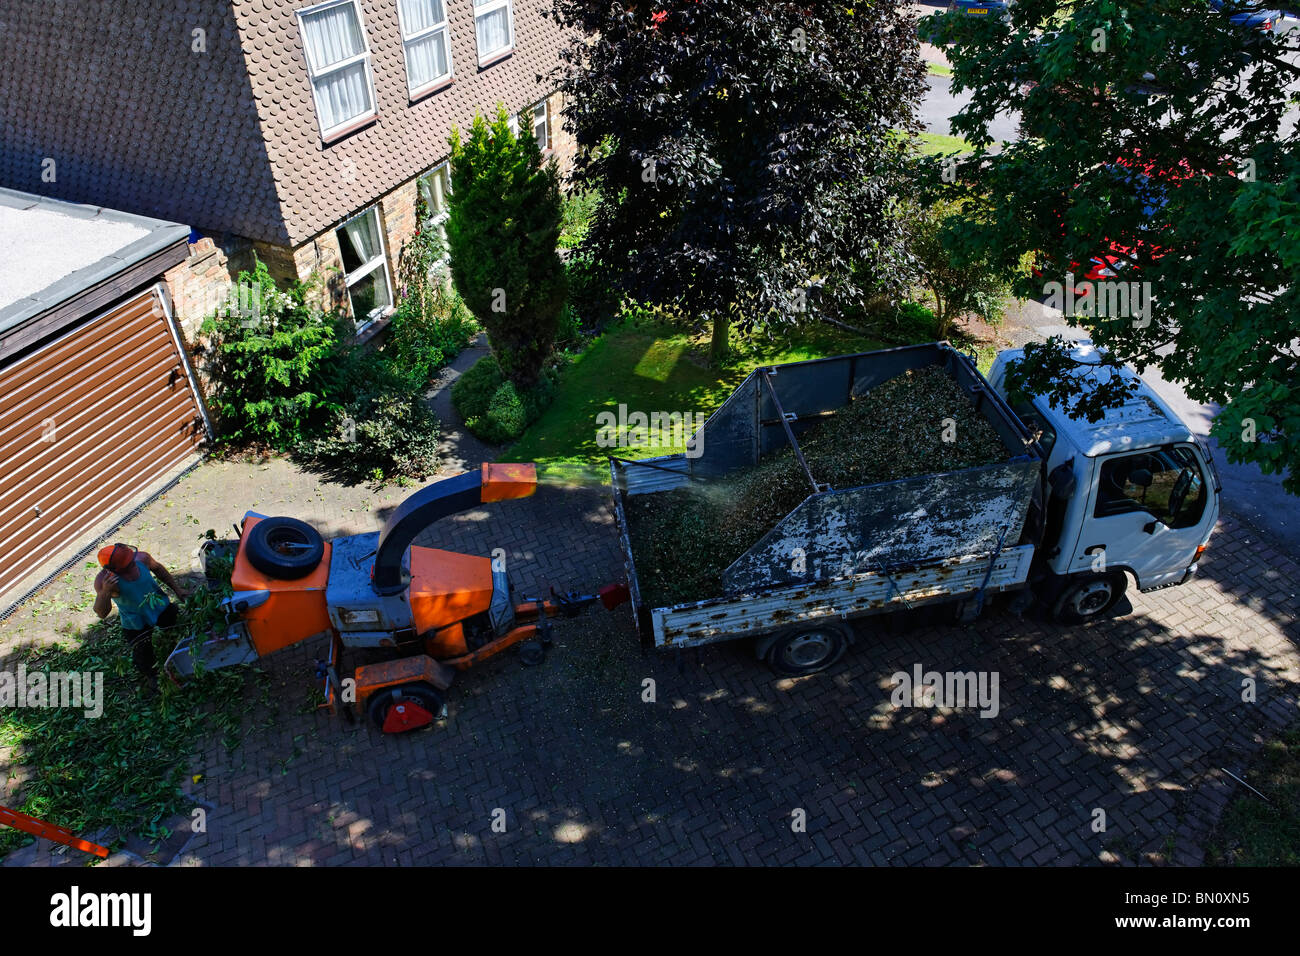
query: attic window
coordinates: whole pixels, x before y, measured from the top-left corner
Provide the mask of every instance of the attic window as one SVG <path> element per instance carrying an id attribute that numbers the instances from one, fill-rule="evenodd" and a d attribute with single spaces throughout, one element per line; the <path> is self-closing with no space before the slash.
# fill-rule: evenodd
<path id="1" fill-rule="evenodd" d="M 409 93 L 414 96 L 427 91 L 451 76 L 452 68 L 447 19 L 443 0 L 399 0 L 398 7 L 403 39 Z"/>
<path id="2" fill-rule="evenodd" d="M 360 11 L 355 0 L 334 0 L 299 11 L 305 54 L 322 137 L 327 139 L 376 114 L 369 47 Z"/>
<path id="3" fill-rule="evenodd" d="M 483 66 L 513 49 L 513 23 L 512 0 L 474 0 L 474 11 L 479 65 Z"/>

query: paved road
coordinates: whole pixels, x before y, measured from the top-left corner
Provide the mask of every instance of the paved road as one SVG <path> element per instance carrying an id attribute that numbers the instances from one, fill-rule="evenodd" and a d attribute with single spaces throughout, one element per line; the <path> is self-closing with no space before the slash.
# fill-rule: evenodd
<path id="1" fill-rule="evenodd" d="M 920 106 L 920 116 L 928 132 L 953 135 L 957 135 L 951 124 L 951 120 L 971 99 L 969 91 L 954 95 L 950 88 L 950 77 L 927 76 L 928 88 Z M 1018 137 L 1018 114 L 1005 113 L 998 115 L 990 125 L 989 133 L 995 142 L 1012 141 Z"/>

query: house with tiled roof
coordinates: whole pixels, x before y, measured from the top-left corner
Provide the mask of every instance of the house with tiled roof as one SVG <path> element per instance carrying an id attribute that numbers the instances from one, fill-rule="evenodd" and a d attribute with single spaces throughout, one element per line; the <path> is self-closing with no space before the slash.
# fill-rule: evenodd
<path id="1" fill-rule="evenodd" d="M 167 276 L 178 310 L 188 327 L 214 304 L 204 294 L 213 279 L 249 266 L 255 253 L 281 279 L 321 276 L 364 334 L 380 328 L 395 299 L 397 266 L 403 245 L 416 231 L 417 197 L 423 194 L 435 218 L 446 197 L 448 138 L 454 126 L 468 127 L 477 112 L 494 113 L 498 103 L 531 127 L 544 149 L 566 166 L 573 149 L 559 122 L 560 101 L 545 83 L 563 41 L 560 27 L 542 15 L 539 0 L 96 0 L 6 0 L 0 7 L 0 185 L 52 198 L 107 207 L 193 227 L 190 259 Z"/>

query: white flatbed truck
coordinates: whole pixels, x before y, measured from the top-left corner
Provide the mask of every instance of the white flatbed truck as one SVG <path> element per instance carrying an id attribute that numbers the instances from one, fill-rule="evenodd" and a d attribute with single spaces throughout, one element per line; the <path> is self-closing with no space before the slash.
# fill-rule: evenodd
<path id="1" fill-rule="evenodd" d="M 949 603 L 954 620 L 971 621 L 983 611 L 991 595 L 1007 594 L 1016 611 L 1037 603 L 1061 624 L 1080 624 L 1107 614 L 1123 596 L 1131 577 L 1142 592 L 1183 583 L 1193 574 L 1217 521 L 1219 488 L 1211 457 L 1190 429 L 1131 369 L 1097 368 L 1096 375 L 1120 374 L 1137 384 L 1131 399 L 1095 423 L 1070 415 L 1038 397 L 1007 396 L 1004 387 L 1007 366 L 1023 355 L 1016 350 L 999 353 L 986 380 L 968 357 L 942 342 L 755 369 L 695 435 L 698 456 L 679 454 L 637 461 L 610 459 L 614 502 L 633 605 L 643 637 L 661 649 L 677 649 L 742 638 L 754 639 L 755 652 L 779 674 L 796 676 L 824 670 L 840 657 L 853 635 L 848 620 L 928 605 Z M 1008 453 L 1005 462 L 853 488 L 830 488 L 809 472 L 809 496 L 724 571 L 721 594 L 700 601 L 653 607 L 636 576 L 634 535 L 627 521 L 626 498 L 721 478 L 788 444 L 798 449 L 798 434 L 847 405 L 854 397 L 903 372 L 932 365 L 942 365 L 1002 439 Z M 1098 355 L 1090 343 L 1074 343 L 1073 356 L 1086 364 Z"/>

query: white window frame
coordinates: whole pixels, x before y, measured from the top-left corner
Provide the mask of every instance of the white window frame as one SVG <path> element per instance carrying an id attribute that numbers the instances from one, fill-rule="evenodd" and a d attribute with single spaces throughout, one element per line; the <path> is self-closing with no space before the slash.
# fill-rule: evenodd
<path id="1" fill-rule="evenodd" d="M 330 128 L 321 127 L 321 140 L 329 140 L 344 132 L 357 128 L 378 115 L 376 95 L 373 76 L 373 64 L 366 25 L 358 0 L 329 0 L 295 11 L 308 74 L 308 80 L 319 126 L 322 114 L 316 88 L 316 80 L 364 61 L 366 65 L 366 77 L 369 96 L 370 109 Z M 303 16 L 346 5 L 353 7 L 363 42 L 364 52 L 319 70 L 312 62 Z"/>
<path id="2" fill-rule="evenodd" d="M 403 39 L 403 55 L 407 73 L 408 85 L 408 95 L 413 98 L 424 94 L 448 82 L 454 74 L 454 67 L 452 55 L 452 46 L 447 5 L 453 0 L 442 0 L 443 12 L 443 19 L 440 23 L 414 34 L 409 34 L 405 25 L 402 10 L 402 4 L 399 0 L 398 5 L 399 23 Z M 412 86 L 407 50 L 411 43 L 431 36 L 440 31 L 444 32 L 444 48 L 446 53 L 447 69 L 443 75 L 434 78 L 418 87 Z"/>
<path id="3" fill-rule="evenodd" d="M 483 67 L 491 63 L 513 51 L 515 44 L 515 35 L 513 15 L 513 0 L 491 0 L 481 6 L 475 5 L 473 9 L 475 25 L 475 41 L 478 58 L 478 66 Z M 507 22 L 509 37 L 506 45 L 488 53 L 478 50 L 478 32 L 477 27 L 479 18 L 493 13 L 503 8 L 507 9 Z"/>
<path id="4" fill-rule="evenodd" d="M 380 210 L 380 204 L 376 204 L 339 224 L 335 229 L 336 240 L 341 244 L 343 240 L 337 235 L 349 224 L 370 215 L 374 214 L 376 231 L 379 241 L 379 253 L 377 257 L 362 265 L 352 273 L 344 273 L 345 287 L 347 292 L 349 308 L 352 313 L 354 324 L 358 333 L 362 332 L 372 323 L 391 311 L 395 304 L 394 290 L 388 266 L 387 245 Z M 381 268 L 388 291 L 389 305 L 375 310 L 365 317 L 358 316 L 352 302 L 352 286 L 358 281 L 369 276 Z"/>
<path id="5" fill-rule="evenodd" d="M 539 142 L 540 151 L 544 154 L 551 150 L 551 117 L 548 99 L 544 99 L 531 107 L 532 115 L 532 132 L 535 139 L 538 125 L 537 110 L 542 109 L 542 118 L 541 122 L 544 132 L 544 141 Z"/>
<path id="6" fill-rule="evenodd" d="M 431 168 L 417 180 L 417 191 L 419 184 L 431 179 L 435 179 L 440 170 L 445 170 L 446 191 L 442 193 L 442 203 L 444 207 L 441 211 L 434 212 L 420 225 L 420 229 L 431 228 L 437 228 L 443 240 L 443 256 L 431 266 L 431 273 L 443 271 L 450 258 L 449 251 L 446 246 L 445 225 L 449 215 L 445 207 L 447 198 L 451 193 L 450 161 L 446 160 Z"/>

